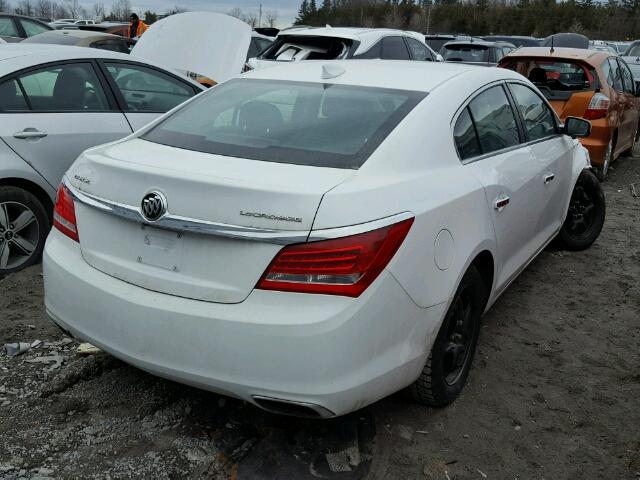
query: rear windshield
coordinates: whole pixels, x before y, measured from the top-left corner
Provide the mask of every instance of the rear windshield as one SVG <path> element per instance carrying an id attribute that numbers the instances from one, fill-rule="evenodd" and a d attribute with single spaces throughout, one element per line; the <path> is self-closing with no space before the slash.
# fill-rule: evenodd
<path id="1" fill-rule="evenodd" d="M 267 60 L 286 61 L 311 60 L 325 60 L 342 59 L 347 58 L 353 44 L 352 40 L 342 38 L 318 36 L 319 37 L 296 35 L 281 35 L 272 45 L 272 46 L 262 53 L 259 58 Z"/>
<path id="2" fill-rule="evenodd" d="M 424 92 L 300 82 L 236 79 L 216 87 L 179 110 L 141 137 L 146 140 L 179 148 L 234 157 L 282 163 L 339 168 L 358 169 L 394 128 L 428 94 Z"/>
<path id="3" fill-rule="evenodd" d="M 488 62 L 488 54 L 489 50 L 486 46 L 460 45 L 445 45 L 440 52 L 446 61 L 475 62 Z"/>
<path id="4" fill-rule="evenodd" d="M 594 68 L 585 64 L 563 60 L 529 59 L 510 59 L 500 66 L 516 71 L 526 77 L 539 88 L 542 93 L 550 100 L 566 100 L 575 92 L 593 90 L 598 87 L 598 78 Z"/>

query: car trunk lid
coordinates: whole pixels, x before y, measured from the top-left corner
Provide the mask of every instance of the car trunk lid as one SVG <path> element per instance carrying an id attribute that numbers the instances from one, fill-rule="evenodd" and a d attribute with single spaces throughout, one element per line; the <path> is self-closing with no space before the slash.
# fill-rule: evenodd
<path id="1" fill-rule="evenodd" d="M 228 15 L 209 12 L 188 12 L 167 17 L 153 24 L 140 38 L 131 53 L 132 56 L 154 61 L 183 72 L 207 77 L 217 83 L 221 83 L 241 73 L 251 41 L 251 29 L 246 23 Z"/>
<path id="2" fill-rule="evenodd" d="M 137 139 L 86 152 L 67 174 L 67 180 L 79 195 L 76 210 L 82 255 L 89 264 L 107 274 L 127 282 L 153 291 L 210 302 L 239 303 L 247 297 L 272 259 L 285 243 L 305 241 L 323 194 L 354 173 L 350 170 L 292 165 L 235 158 L 182 150 Z M 139 212 L 143 197 L 150 192 L 159 192 L 166 198 L 167 216 L 156 222 L 145 221 Z M 111 211 L 100 205 L 101 200 L 112 207 Z"/>

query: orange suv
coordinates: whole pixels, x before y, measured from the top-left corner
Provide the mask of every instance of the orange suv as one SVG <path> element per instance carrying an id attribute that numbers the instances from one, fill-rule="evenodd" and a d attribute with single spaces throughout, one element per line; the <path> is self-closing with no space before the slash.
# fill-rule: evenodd
<path id="1" fill-rule="evenodd" d="M 518 49 L 508 54 L 500 61 L 499 66 L 517 71 L 534 83 L 548 100 L 562 121 L 569 116 L 576 116 L 590 120 L 592 124 L 591 136 L 580 140 L 589 151 L 592 164 L 596 169 L 599 178 L 603 180 L 612 161 L 619 156 L 633 153 L 640 129 L 640 88 L 636 89 L 631 70 L 623 60 L 609 52 L 567 48 L 532 47 Z"/>

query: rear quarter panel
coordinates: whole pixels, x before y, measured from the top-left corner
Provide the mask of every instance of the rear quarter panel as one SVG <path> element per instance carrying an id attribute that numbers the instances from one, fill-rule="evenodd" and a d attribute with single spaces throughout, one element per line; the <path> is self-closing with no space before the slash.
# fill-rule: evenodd
<path id="1" fill-rule="evenodd" d="M 53 202 L 55 201 L 56 187 L 47 183 L 43 177 L 30 165 L 20 157 L 2 141 L 0 139 L 0 182 L 4 182 L 8 179 L 16 179 L 25 180 L 35 184 L 47 193 Z"/>
<path id="2" fill-rule="evenodd" d="M 489 250 L 495 258 L 495 235 L 483 187 L 477 179 L 467 172 L 459 160 L 453 141 L 450 123 L 459 105 L 478 88 L 460 78 L 437 95 L 433 94 L 412 111 L 355 175 L 325 194 L 313 225 L 313 230 L 358 224 L 408 211 L 415 215 L 415 221 L 403 244 L 387 267 L 418 306 L 426 307 L 448 302 L 469 265 L 480 251 Z M 448 265 L 436 265 L 436 250 L 440 258 L 448 256 Z M 436 242 L 439 233 L 444 231 L 444 239 L 450 234 L 454 241 Z"/>

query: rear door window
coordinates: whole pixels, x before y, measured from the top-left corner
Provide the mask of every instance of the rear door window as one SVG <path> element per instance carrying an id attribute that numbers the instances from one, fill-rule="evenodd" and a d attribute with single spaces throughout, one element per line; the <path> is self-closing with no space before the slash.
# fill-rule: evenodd
<path id="1" fill-rule="evenodd" d="M 87 63 L 76 63 L 54 66 L 45 68 L 20 75 L 17 79 L 23 90 L 31 110 L 38 112 L 90 112 L 109 111 L 110 109 L 106 95 L 92 65 Z"/>
<path id="2" fill-rule="evenodd" d="M 454 128 L 454 138 L 457 150 L 461 160 L 464 160 L 478 156 L 482 153 L 474 125 L 468 108 L 465 108 L 458 118 Z"/>
<path id="3" fill-rule="evenodd" d="M 634 94 L 635 90 L 633 77 L 629 69 L 624 61 L 617 59 L 618 61 L 623 83 L 623 88 L 625 93 Z"/>
<path id="4" fill-rule="evenodd" d="M 427 94 L 422 92 L 289 81 L 269 80 L 235 79 L 216 87 L 176 112 L 144 135 L 142 139 L 179 148 L 232 157 L 291 164 L 339 168 L 357 169 L 399 123 Z"/>
<path id="5" fill-rule="evenodd" d="M 378 41 L 378 42 L 368 49 L 368 50 L 361 54 L 357 55 L 352 58 L 357 59 L 380 59 L 382 50 L 382 41 Z"/>
<path id="6" fill-rule="evenodd" d="M 0 112 L 19 112 L 28 111 L 29 109 L 28 105 L 23 95 L 18 83 L 18 81 L 14 79 L 3 82 L 0 86 Z"/>
<path id="7" fill-rule="evenodd" d="M 406 38 L 407 44 L 410 50 L 412 59 L 418 61 L 433 61 L 434 59 L 429 49 L 418 41 L 414 39 L 410 38 Z"/>
<path id="8" fill-rule="evenodd" d="M 483 154 L 490 153 L 518 145 L 520 141 L 516 119 L 514 113 L 502 86 L 496 86 L 488 89 L 478 95 L 469 105 L 469 110 L 477 131 L 479 141 Z"/>
<path id="9" fill-rule="evenodd" d="M 16 38 L 20 36 L 19 35 L 16 25 L 14 23 L 12 18 L 8 17 L 0 17 L 0 37 L 12 37 Z"/>
<path id="10" fill-rule="evenodd" d="M 30 37 L 50 30 L 46 28 L 46 27 L 36 22 L 26 19 L 19 19 L 19 20 L 27 36 Z"/>
<path id="11" fill-rule="evenodd" d="M 531 141 L 542 139 L 556 134 L 555 116 L 551 110 L 540 96 L 531 89 L 521 84 L 508 84 L 513 96 L 517 107 L 520 111 L 528 138 Z"/>
<path id="12" fill-rule="evenodd" d="M 382 47 L 381 58 L 389 60 L 410 60 L 409 51 L 408 53 L 407 47 L 403 38 L 399 36 L 390 36 L 382 39 Z"/>
<path id="13" fill-rule="evenodd" d="M 608 60 L 610 66 L 611 74 L 611 81 L 610 85 L 617 91 L 622 92 L 624 88 L 621 70 L 617 61 L 614 57 L 610 57 Z"/>
<path id="14" fill-rule="evenodd" d="M 195 94 L 192 87 L 169 75 L 156 70 L 138 65 L 105 62 L 109 74 L 117 86 L 125 103 L 125 109 L 130 112 L 164 113 L 190 98 Z"/>

